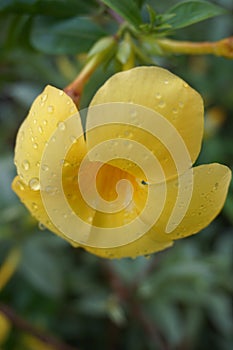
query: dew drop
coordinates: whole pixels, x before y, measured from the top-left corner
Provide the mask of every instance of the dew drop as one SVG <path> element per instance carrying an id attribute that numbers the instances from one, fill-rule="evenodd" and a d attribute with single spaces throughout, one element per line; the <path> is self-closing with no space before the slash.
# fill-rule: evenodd
<path id="1" fill-rule="evenodd" d="M 46 95 L 48 94 L 43 94 L 41 97 L 41 102 L 45 102 L 46 101 L 48 96 Z"/>
<path id="2" fill-rule="evenodd" d="M 44 171 L 48 171 L 49 169 L 48 165 L 44 164 L 42 164 L 41 169 Z"/>
<path id="3" fill-rule="evenodd" d="M 70 108 L 70 113 L 72 113 L 76 112 L 76 110 L 74 106 Z"/>
<path id="4" fill-rule="evenodd" d="M 66 126 L 64 122 L 59 122 L 58 125 L 57 125 L 60 130 L 63 131 L 66 129 Z"/>
<path id="5" fill-rule="evenodd" d="M 32 210 L 37 210 L 38 209 L 38 205 L 34 202 L 33 201 L 31 208 L 32 206 Z"/>
<path id="6" fill-rule="evenodd" d="M 38 130 L 41 135 L 43 132 L 43 128 L 40 126 L 38 126 Z"/>
<path id="7" fill-rule="evenodd" d="M 33 124 L 36 124 L 37 123 L 37 119 L 34 119 L 33 122 Z"/>
<path id="8" fill-rule="evenodd" d="M 25 189 L 25 187 L 23 183 L 21 182 L 23 181 L 18 180 L 16 184 L 18 185 L 21 191 L 24 191 Z"/>
<path id="9" fill-rule="evenodd" d="M 185 88 L 189 87 L 188 86 L 188 85 L 185 81 L 183 84 L 184 89 Z"/>
<path id="10" fill-rule="evenodd" d="M 47 186 L 46 185 L 45 190 L 48 194 L 53 195 L 56 193 L 57 189 L 57 187 L 51 186 Z"/>
<path id="11" fill-rule="evenodd" d="M 64 159 L 62 159 L 61 158 L 60 163 L 63 167 L 67 167 L 70 166 L 70 163 Z"/>
<path id="12" fill-rule="evenodd" d="M 38 178 L 32 178 L 29 182 L 29 186 L 32 190 L 36 191 L 40 189 L 40 183 Z"/>
<path id="13" fill-rule="evenodd" d="M 181 100 L 179 103 L 179 107 L 182 108 L 184 107 L 184 104 Z"/>
<path id="14" fill-rule="evenodd" d="M 70 140 L 72 143 L 76 143 L 77 141 L 76 137 L 72 135 L 70 136 Z"/>
<path id="15" fill-rule="evenodd" d="M 48 113 L 52 114 L 54 111 L 54 107 L 51 105 L 49 105 L 47 109 Z"/>
<path id="16" fill-rule="evenodd" d="M 45 224 L 42 224 L 40 221 L 38 224 L 39 229 L 43 231 L 44 230 L 47 228 L 43 225 Z"/>
<path id="17" fill-rule="evenodd" d="M 155 96 L 157 100 L 158 99 L 161 99 L 162 96 L 161 95 L 158 91 Z"/>
<path id="18" fill-rule="evenodd" d="M 166 105 L 164 101 L 160 101 L 158 105 L 160 108 L 164 108 Z"/>
<path id="19" fill-rule="evenodd" d="M 60 90 L 59 92 L 59 96 L 60 96 L 64 95 L 64 91 Z"/>
<path id="20" fill-rule="evenodd" d="M 48 121 L 47 123 L 47 120 L 43 120 L 43 125 L 47 125 Z"/>
<path id="21" fill-rule="evenodd" d="M 38 148 L 38 144 L 36 143 L 34 143 L 33 146 L 34 149 L 37 149 Z"/>
<path id="22" fill-rule="evenodd" d="M 30 165 L 30 164 L 28 160 L 24 160 L 22 163 L 22 168 L 27 171 L 28 169 L 29 171 Z"/>
<path id="23" fill-rule="evenodd" d="M 176 108 L 175 107 L 172 111 L 173 114 L 177 114 L 178 113 L 178 109 Z"/>
<path id="24" fill-rule="evenodd" d="M 168 85 L 169 83 L 168 79 L 165 79 L 164 82 L 164 84 Z"/>

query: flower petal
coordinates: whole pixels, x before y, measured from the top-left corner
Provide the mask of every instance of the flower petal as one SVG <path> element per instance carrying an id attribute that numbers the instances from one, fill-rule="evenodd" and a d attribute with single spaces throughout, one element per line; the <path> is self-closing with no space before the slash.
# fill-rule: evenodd
<path id="1" fill-rule="evenodd" d="M 80 134 L 83 134 L 81 122 L 80 118 L 79 118 L 77 109 L 71 98 L 63 92 L 63 91 L 51 86 L 47 86 L 41 94 L 34 101 L 27 117 L 22 124 L 17 135 L 15 151 L 15 162 L 18 174 L 24 183 L 28 185 L 31 179 L 39 179 L 40 163 L 45 147 L 50 138 L 58 127 L 63 127 L 63 122 L 71 116 L 76 114 L 78 117 L 76 119 L 80 129 Z M 84 137 L 79 139 L 79 147 L 81 154 L 85 146 Z"/>
<path id="2" fill-rule="evenodd" d="M 139 256 L 145 256 L 161 251 L 170 247 L 173 245 L 173 241 L 159 242 L 152 239 L 146 235 L 145 235 L 138 240 L 129 244 L 117 248 L 105 249 L 99 249 L 95 248 L 85 247 L 85 251 L 86 250 L 91 253 L 104 258 L 114 259 L 118 259 L 128 257 L 135 258 Z"/>
<path id="3" fill-rule="evenodd" d="M 103 141 L 112 139 L 129 138 L 143 145 L 149 151 L 154 153 L 162 167 L 165 173 L 166 179 L 176 174 L 176 163 L 182 161 L 179 159 L 174 159 L 174 155 L 170 153 L 178 147 L 178 138 L 183 140 L 190 158 L 190 162 L 186 166 L 185 171 L 189 168 L 191 163 L 195 161 L 200 151 L 201 143 L 203 132 L 203 102 L 201 96 L 179 77 L 164 69 L 157 67 L 139 67 L 127 71 L 116 74 L 112 77 L 98 90 L 91 103 L 91 108 L 97 105 L 116 103 L 120 103 L 131 104 L 132 115 L 126 113 L 123 117 L 123 121 L 121 125 L 113 124 L 115 116 L 118 113 L 117 106 L 113 105 L 111 114 L 106 119 L 104 123 L 90 133 L 90 125 L 95 124 L 95 111 L 89 114 L 87 120 L 87 145 L 89 150 Z M 139 170 L 130 163 L 127 159 L 117 160 L 113 159 L 110 163 L 121 168 L 140 178 L 141 174 Z M 143 111 L 138 111 L 138 107 L 133 111 L 135 105 L 145 106 L 149 110 L 154 111 L 154 116 L 150 116 L 149 128 L 145 127 L 145 120 Z M 156 127 L 157 136 L 149 133 Z M 165 122 L 169 125 L 169 129 L 164 128 Z M 138 118 L 138 123 L 132 120 Z"/>
<path id="4" fill-rule="evenodd" d="M 18 196 L 22 202 L 27 208 L 35 219 L 38 221 L 51 231 L 55 233 L 59 236 L 66 240 L 67 240 L 74 246 L 78 246 L 78 244 L 69 239 L 59 231 L 56 227 L 51 221 L 44 207 L 41 196 L 40 191 L 34 191 L 21 180 L 19 176 L 16 176 L 13 181 L 12 186 L 12 188 L 14 191 Z"/>
<path id="5" fill-rule="evenodd" d="M 231 178 L 231 172 L 229 168 L 220 164 L 215 163 L 211 164 L 198 166 L 193 168 L 193 186 L 191 201 L 183 218 L 176 228 L 171 233 L 166 233 L 168 221 L 174 207 L 177 197 L 177 180 L 172 180 L 167 182 L 167 198 L 165 206 L 161 216 L 157 222 L 151 230 L 152 233 L 157 240 L 162 242 L 168 239 L 173 240 L 185 237 L 197 233 L 210 224 L 219 213 L 224 204 Z M 179 216 L 179 211 L 183 210 L 181 201 L 177 211 Z M 181 177 L 185 177 L 184 173 Z"/>

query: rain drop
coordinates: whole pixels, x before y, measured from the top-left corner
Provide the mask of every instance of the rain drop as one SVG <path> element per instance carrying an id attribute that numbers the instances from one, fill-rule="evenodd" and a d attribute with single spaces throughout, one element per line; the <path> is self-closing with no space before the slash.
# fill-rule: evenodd
<path id="1" fill-rule="evenodd" d="M 168 79 L 165 79 L 164 82 L 164 84 L 168 85 L 169 83 Z"/>
<path id="2" fill-rule="evenodd" d="M 47 123 L 47 120 L 43 120 L 43 125 L 47 125 L 48 121 Z"/>
<path id="3" fill-rule="evenodd" d="M 63 167 L 67 167 L 70 166 L 70 163 L 64 159 L 62 159 L 61 158 L 60 163 Z"/>
<path id="4" fill-rule="evenodd" d="M 179 103 L 179 107 L 182 108 L 184 107 L 184 104 L 181 100 Z"/>
<path id="5" fill-rule="evenodd" d="M 29 186 L 32 190 L 36 191 L 40 189 L 40 183 L 38 178 L 32 178 L 29 182 Z"/>
<path id="6" fill-rule="evenodd" d="M 27 171 L 27 169 L 28 171 L 30 167 L 30 163 L 26 160 L 25 159 L 22 163 L 22 168 Z"/>
<path id="7" fill-rule="evenodd" d="M 160 101 L 158 105 L 160 108 L 164 108 L 166 105 L 164 101 Z"/>
<path id="8" fill-rule="evenodd" d="M 176 108 L 175 108 L 172 110 L 173 114 L 177 114 L 178 113 L 178 109 Z"/>
<path id="9" fill-rule="evenodd" d="M 54 111 L 54 107 L 51 105 L 49 105 L 47 109 L 48 113 L 53 113 Z"/>
<path id="10" fill-rule="evenodd" d="M 64 122 L 59 122 L 58 124 L 58 128 L 62 131 L 64 131 L 66 128 L 66 126 Z"/>
<path id="11" fill-rule="evenodd" d="M 70 137 L 70 141 L 73 143 L 76 143 L 77 141 L 76 137 L 71 135 Z"/>
<path id="12" fill-rule="evenodd" d="M 38 144 L 36 143 L 34 143 L 33 146 L 34 149 L 37 149 L 38 148 Z"/>
<path id="13" fill-rule="evenodd" d="M 21 191 L 25 190 L 25 187 L 23 183 L 19 180 L 18 180 L 16 184 L 18 185 Z"/>
<path id="14" fill-rule="evenodd" d="M 33 122 L 35 125 L 37 123 L 37 119 L 34 119 Z"/>
<path id="15" fill-rule="evenodd" d="M 158 91 L 155 96 L 157 99 L 161 99 L 162 96 L 161 95 Z"/>
<path id="16" fill-rule="evenodd" d="M 43 132 L 43 130 L 41 126 L 38 126 L 38 130 L 41 135 Z"/>
<path id="17" fill-rule="evenodd" d="M 60 90 L 59 93 L 60 96 L 64 95 L 64 91 Z"/>
<path id="18" fill-rule="evenodd" d="M 41 97 L 41 102 L 45 102 L 46 101 L 48 96 L 46 95 L 48 94 L 43 94 Z"/>
<path id="19" fill-rule="evenodd" d="M 56 193 L 57 189 L 57 187 L 51 186 L 47 186 L 46 185 L 45 190 L 48 194 L 53 195 Z"/>
<path id="20" fill-rule="evenodd" d="M 43 225 L 45 224 L 42 224 L 40 221 L 38 224 L 39 229 L 43 231 L 44 230 L 47 228 Z"/>
<path id="21" fill-rule="evenodd" d="M 34 202 L 33 201 L 31 208 L 32 206 L 32 210 L 37 210 L 38 209 L 38 205 Z"/>
<path id="22" fill-rule="evenodd" d="M 42 164 L 41 169 L 44 171 L 48 171 L 49 169 L 48 165 L 44 164 Z"/>
<path id="23" fill-rule="evenodd" d="M 183 84 L 184 89 L 185 88 L 189 87 L 188 86 L 188 85 L 185 81 Z"/>

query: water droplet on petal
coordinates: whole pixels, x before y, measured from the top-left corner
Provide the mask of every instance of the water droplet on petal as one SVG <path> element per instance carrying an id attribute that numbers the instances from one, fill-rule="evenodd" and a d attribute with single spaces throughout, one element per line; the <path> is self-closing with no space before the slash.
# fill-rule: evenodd
<path id="1" fill-rule="evenodd" d="M 164 84 L 168 85 L 169 83 L 168 79 L 165 79 L 164 82 Z"/>
<path id="2" fill-rule="evenodd" d="M 50 112 L 52 114 L 54 111 L 54 107 L 51 105 L 49 105 L 47 109 L 49 114 Z"/>
<path id="3" fill-rule="evenodd" d="M 51 186 L 46 186 L 45 189 L 45 191 L 51 195 L 54 195 L 57 191 L 57 187 Z"/>
<path id="4" fill-rule="evenodd" d="M 161 99 L 162 96 L 161 95 L 158 91 L 155 96 L 157 99 Z"/>
<path id="5" fill-rule="evenodd" d="M 64 91 L 60 90 L 59 93 L 60 96 L 64 95 Z"/>
<path id="6" fill-rule="evenodd" d="M 66 126 L 64 122 L 59 122 L 58 125 L 57 125 L 60 130 L 63 131 L 66 129 Z"/>
<path id="7" fill-rule="evenodd" d="M 43 124 L 46 125 L 47 125 L 48 121 L 47 123 L 47 120 L 43 120 Z"/>
<path id="8" fill-rule="evenodd" d="M 24 160 L 22 163 L 22 168 L 27 171 L 28 169 L 29 171 L 30 166 L 30 162 L 29 164 L 28 160 Z"/>
<path id="9" fill-rule="evenodd" d="M 48 171 L 49 169 L 48 165 L 44 164 L 42 164 L 41 169 L 44 171 Z"/>
<path id="10" fill-rule="evenodd" d="M 70 113 L 72 113 L 76 112 L 76 110 L 74 106 L 70 108 Z"/>
<path id="11" fill-rule="evenodd" d="M 37 149 L 38 148 L 38 144 L 36 143 L 34 143 L 33 146 L 34 149 Z"/>
<path id="12" fill-rule="evenodd" d="M 178 109 L 176 108 L 175 108 L 172 110 L 173 114 L 177 114 L 178 113 Z"/>
<path id="13" fill-rule="evenodd" d="M 215 183 L 214 188 L 213 186 L 213 191 L 216 191 L 218 189 L 219 183 Z"/>
<path id="14" fill-rule="evenodd" d="M 36 191 L 40 189 L 40 183 L 38 178 L 32 178 L 29 182 L 29 186 L 32 190 Z"/>
<path id="15" fill-rule="evenodd" d="M 183 84 L 184 89 L 185 88 L 189 87 L 188 86 L 188 85 L 185 81 Z"/>
<path id="16" fill-rule="evenodd" d="M 179 107 L 182 108 L 184 107 L 184 104 L 181 100 L 179 103 Z"/>
<path id="17" fill-rule="evenodd" d="M 32 206 L 32 210 L 37 210 L 38 209 L 38 205 L 34 202 L 33 201 L 31 208 Z"/>
<path id="18" fill-rule="evenodd" d="M 60 163 L 63 167 L 67 167 L 70 166 L 70 163 L 64 159 L 62 159 L 61 158 Z"/>
<path id="19" fill-rule="evenodd" d="M 70 140 L 72 143 L 76 143 L 77 141 L 76 137 L 72 135 L 70 136 Z"/>
<path id="20" fill-rule="evenodd" d="M 37 123 L 37 119 L 34 119 L 33 122 L 35 125 Z"/>
<path id="21" fill-rule="evenodd" d="M 45 224 L 42 224 L 40 221 L 38 224 L 39 229 L 43 231 L 44 230 L 47 228 L 43 225 Z"/>
<path id="22" fill-rule="evenodd" d="M 38 130 L 41 135 L 43 132 L 43 128 L 40 126 L 38 126 Z"/>
<path id="23" fill-rule="evenodd" d="M 41 102 L 45 102 L 46 101 L 48 96 L 46 95 L 48 94 L 43 94 L 41 97 Z"/>
<path id="24" fill-rule="evenodd" d="M 160 108 L 164 108 L 166 105 L 164 101 L 160 101 L 158 105 Z"/>
<path id="25" fill-rule="evenodd" d="M 16 184 L 18 185 L 21 191 L 25 190 L 25 187 L 23 183 L 21 182 L 23 181 L 18 180 Z"/>

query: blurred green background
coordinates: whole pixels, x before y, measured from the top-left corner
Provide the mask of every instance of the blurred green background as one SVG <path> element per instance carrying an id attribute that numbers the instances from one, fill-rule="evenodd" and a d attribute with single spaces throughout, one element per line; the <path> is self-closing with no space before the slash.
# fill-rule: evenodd
<path id="1" fill-rule="evenodd" d="M 233 232 L 233 188 L 232 184 L 224 210 L 210 226 L 197 235 L 176 242 L 173 248 L 152 256 L 110 261 L 98 258 L 79 249 L 75 249 L 47 230 L 41 230 L 11 189 L 11 183 L 16 173 L 13 161 L 14 144 L 17 131 L 33 100 L 47 84 L 63 88 L 76 77 L 85 57 L 82 53 L 87 52 L 102 33 L 85 23 L 91 32 L 87 39 L 77 36 L 75 40 L 81 43 L 79 48 L 72 46 L 72 39 L 63 50 L 52 53 L 53 42 L 46 27 L 46 23 L 63 21 L 73 16 L 91 16 L 89 22 L 97 23 L 108 34 L 114 33 L 118 26 L 98 1 L 49 1 L 38 1 L 42 7 L 29 7 L 37 1 L 10 1 L 0 1 L 0 263 L 2 267 L 10 253 L 21 252 L 12 277 L 2 290 L 0 281 L 0 349 L 13 350 L 67 349 L 65 343 L 76 349 L 85 350 L 95 349 L 118 350 L 204 350 L 208 348 L 215 350 L 231 350 L 233 345 L 233 320 L 231 299 L 233 290 L 232 270 Z M 171 56 L 152 58 L 157 62 L 183 78 L 204 96 L 206 111 L 206 127 L 202 150 L 197 163 L 220 162 L 233 168 L 233 60 L 212 56 Z M 229 10 L 230 14 L 207 20 L 176 32 L 173 38 L 185 40 L 219 40 L 233 34 L 232 0 L 211 1 Z M 115 62 L 97 69 L 86 86 L 81 102 L 81 107 L 86 107 L 97 88 L 120 67 Z M 61 343 L 50 347 L 24 325 L 23 319 L 40 332 L 55 336 Z M 180 1 L 150 1 L 148 3 L 161 12 Z M 6 321 L 1 321 L 1 311 L 7 304 L 10 308 L 12 320 L 5 329 Z M 134 1 L 139 5 L 144 1 Z M 10 261 L 9 266 L 15 265 Z"/>

